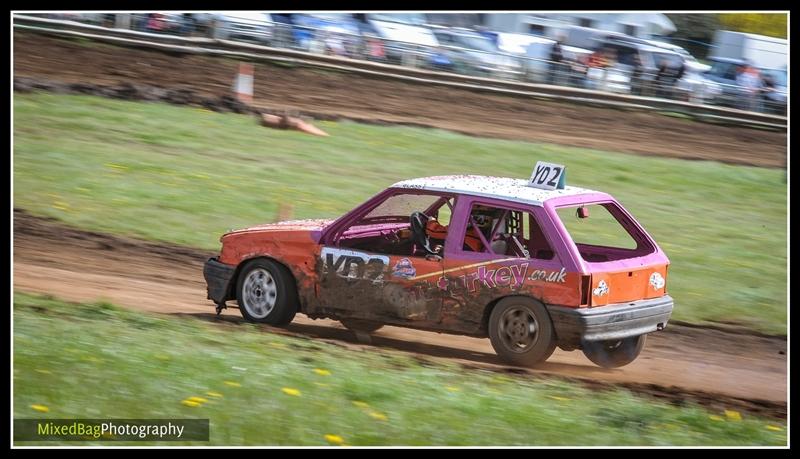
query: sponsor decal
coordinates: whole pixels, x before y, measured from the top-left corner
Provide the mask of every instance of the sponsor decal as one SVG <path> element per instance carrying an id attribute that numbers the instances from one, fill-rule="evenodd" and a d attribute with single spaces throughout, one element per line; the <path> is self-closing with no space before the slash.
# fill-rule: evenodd
<path id="1" fill-rule="evenodd" d="M 656 272 L 655 272 L 653 273 L 652 273 L 649 279 L 649 283 L 655 288 L 653 289 L 659 290 L 663 288 L 665 284 L 665 281 L 663 277 L 660 273 Z"/>
<path id="2" fill-rule="evenodd" d="M 565 268 L 561 268 L 560 271 L 555 271 L 537 270 L 533 271 L 528 280 L 535 281 L 553 282 L 560 283 L 566 283 L 566 272 Z"/>
<path id="3" fill-rule="evenodd" d="M 393 276 L 407 279 L 416 276 L 416 270 L 413 265 L 409 258 L 402 258 L 394 265 L 392 273 Z"/>
<path id="4" fill-rule="evenodd" d="M 527 262 L 507 266 L 503 266 L 493 269 L 489 269 L 485 266 L 478 267 L 476 271 L 456 277 L 457 280 L 455 284 L 470 293 L 475 292 L 483 288 L 509 287 L 513 289 L 517 288 L 524 283 L 529 264 Z"/>
<path id="5" fill-rule="evenodd" d="M 445 275 L 437 277 L 435 282 L 426 280 L 416 283 L 414 288 L 417 295 L 431 300 L 437 292 L 446 292 L 453 296 L 464 296 L 475 293 L 484 289 L 508 288 L 512 290 L 520 288 L 525 282 L 529 266 L 527 262 L 493 268 L 487 268 L 487 266 L 480 266 L 472 272 L 453 277 Z"/>
<path id="6" fill-rule="evenodd" d="M 320 256 L 322 260 L 322 278 L 324 279 L 334 274 L 339 277 L 351 280 L 363 279 L 372 281 L 374 283 L 380 283 L 384 281 L 384 272 L 390 261 L 388 256 L 367 254 L 362 252 L 350 250 L 324 247 L 321 252 Z"/>
<path id="7" fill-rule="evenodd" d="M 607 284 L 604 280 L 601 280 L 598 285 L 594 290 L 593 288 L 593 295 L 596 296 L 602 296 L 608 294 L 609 290 L 609 288 Z"/>

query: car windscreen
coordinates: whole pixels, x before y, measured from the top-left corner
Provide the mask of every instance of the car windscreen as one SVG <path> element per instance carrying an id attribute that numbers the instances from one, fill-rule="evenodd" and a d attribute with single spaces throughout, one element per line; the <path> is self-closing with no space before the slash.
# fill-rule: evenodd
<path id="1" fill-rule="evenodd" d="M 231 13 L 225 13 L 224 16 L 227 20 L 234 22 L 242 22 L 251 23 L 255 22 L 260 23 L 265 23 L 270 22 L 270 18 L 266 14 L 262 13 L 233 12 Z"/>
<path id="2" fill-rule="evenodd" d="M 326 13 L 309 13 L 308 16 L 319 19 L 329 21 L 333 21 L 337 22 L 338 21 L 345 22 L 349 20 L 346 14 Z"/>
<path id="3" fill-rule="evenodd" d="M 736 72 L 738 65 L 734 63 L 727 62 L 715 61 L 712 66 L 708 73 L 711 75 L 721 78 L 731 80 L 736 80 Z"/>
<path id="4" fill-rule="evenodd" d="M 670 53 L 664 53 L 654 52 L 653 55 L 653 59 L 656 66 L 660 66 L 662 62 L 666 62 L 667 66 L 671 68 L 676 68 L 680 66 L 683 62 L 682 58 L 679 55 Z"/>
<path id="5" fill-rule="evenodd" d="M 771 76 L 774 80 L 777 86 L 787 87 L 787 72 L 779 70 L 767 69 L 762 71 L 762 76 Z"/>
<path id="6" fill-rule="evenodd" d="M 404 218 L 406 222 L 411 214 L 416 211 L 424 211 L 429 208 L 441 198 L 441 196 L 428 194 L 398 194 L 388 198 L 361 218 L 364 221 L 373 221 L 385 219 L 391 219 L 391 217 L 397 217 Z"/>
<path id="7" fill-rule="evenodd" d="M 490 53 L 494 53 L 498 51 L 497 47 L 490 40 L 483 37 L 468 35 L 454 35 L 457 43 L 466 48 Z"/>

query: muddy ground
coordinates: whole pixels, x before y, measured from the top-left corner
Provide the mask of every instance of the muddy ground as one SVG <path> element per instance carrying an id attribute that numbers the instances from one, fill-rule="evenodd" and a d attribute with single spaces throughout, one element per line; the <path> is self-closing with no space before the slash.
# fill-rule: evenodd
<path id="1" fill-rule="evenodd" d="M 617 110 L 499 95 L 307 68 L 260 64 L 255 67 L 255 106 L 270 111 L 290 109 L 328 119 L 340 117 L 370 122 L 407 124 L 434 127 L 480 136 L 553 143 L 605 150 L 772 167 L 786 167 L 787 133 L 703 123 L 651 113 Z M 238 64 L 236 60 L 113 46 L 92 42 L 64 39 L 27 32 L 14 32 L 14 78 L 29 78 L 64 85 L 87 84 L 108 88 L 124 86 L 129 94 L 131 85 L 146 85 L 176 94 L 176 99 L 217 100 L 230 95 Z"/>
<path id="2" fill-rule="evenodd" d="M 337 322 L 329 320 L 313 320 L 299 314 L 287 330 L 263 326 L 264 333 L 284 333 L 326 341 L 358 350 L 369 349 L 380 352 L 387 348 L 411 353 L 421 361 L 449 360 L 466 367 L 511 373 L 530 378 L 563 378 L 577 381 L 594 388 L 623 387 L 680 404 L 691 401 L 716 409 L 731 409 L 785 419 L 787 398 L 787 378 L 786 339 L 670 324 L 665 331 L 650 335 L 645 350 L 635 362 L 623 368 L 610 370 L 597 367 L 579 352 L 558 351 L 538 369 L 512 368 L 499 362 L 488 340 L 418 331 L 395 327 L 384 327 L 373 336 L 371 344 L 364 344 Z M 16 209 L 14 220 L 14 290 L 48 294 L 71 301 L 107 300 L 128 308 L 204 319 L 225 327 L 235 327 L 243 321 L 233 301 L 219 319 L 214 316 L 214 305 L 206 296 L 201 266 L 213 252 L 124 238 L 74 229 L 54 220 L 32 216 Z"/>

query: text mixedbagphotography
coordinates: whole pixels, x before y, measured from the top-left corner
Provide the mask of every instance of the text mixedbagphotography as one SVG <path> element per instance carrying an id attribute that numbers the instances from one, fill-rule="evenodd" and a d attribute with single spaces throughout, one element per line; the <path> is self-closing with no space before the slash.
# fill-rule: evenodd
<path id="1" fill-rule="evenodd" d="M 76 441 L 89 440 L 112 441 L 151 441 L 155 440 L 166 441 L 190 441 L 195 440 L 208 441 L 209 435 L 209 419 L 162 420 L 122 419 L 21 419 L 15 421 L 15 440 L 32 441 L 69 440 Z"/>

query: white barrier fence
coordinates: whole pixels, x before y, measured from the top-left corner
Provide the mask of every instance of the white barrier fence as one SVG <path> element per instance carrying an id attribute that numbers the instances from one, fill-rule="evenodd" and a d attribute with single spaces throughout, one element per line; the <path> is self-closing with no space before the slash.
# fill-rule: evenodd
<path id="1" fill-rule="evenodd" d="M 621 75 L 616 69 L 586 69 L 586 75 L 565 62 L 554 66 L 547 61 L 511 56 L 521 64 L 515 66 L 505 65 L 502 72 L 492 72 L 490 67 L 474 76 L 458 73 L 449 68 L 433 65 L 432 53 L 460 49 L 452 47 L 432 50 L 404 43 L 390 43 L 382 41 L 384 59 L 378 59 L 370 50 L 368 42 L 353 42 L 342 46 L 350 52 L 340 53 L 332 52 L 324 40 L 301 46 L 289 36 L 289 30 L 279 28 L 271 34 L 267 45 L 195 36 L 189 37 L 91 25 L 77 22 L 20 15 L 14 15 L 15 29 L 60 35 L 75 36 L 132 46 L 138 46 L 182 52 L 222 55 L 247 59 L 289 62 L 300 65 L 330 68 L 383 77 L 514 95 L 542 98 L 626 109 L 653 110 L 679 113 L 703 120 L 781 129 L 786 129 L 786 117 L 752 111 L 706 105 L 673 82 L 659 80 L 656 75 L 644 72 L 638 75 Z M 398 55 L 404 66 L 393 65 L 387 57 L 387 46 L 403 50 Z M 530 81 L 544 80 L 554 84 L 530 83 Z M 737 105 L 739 100 L 733 99 L 730 104 Z M 312 52 L 321 50 L 323 54 Z"/>

